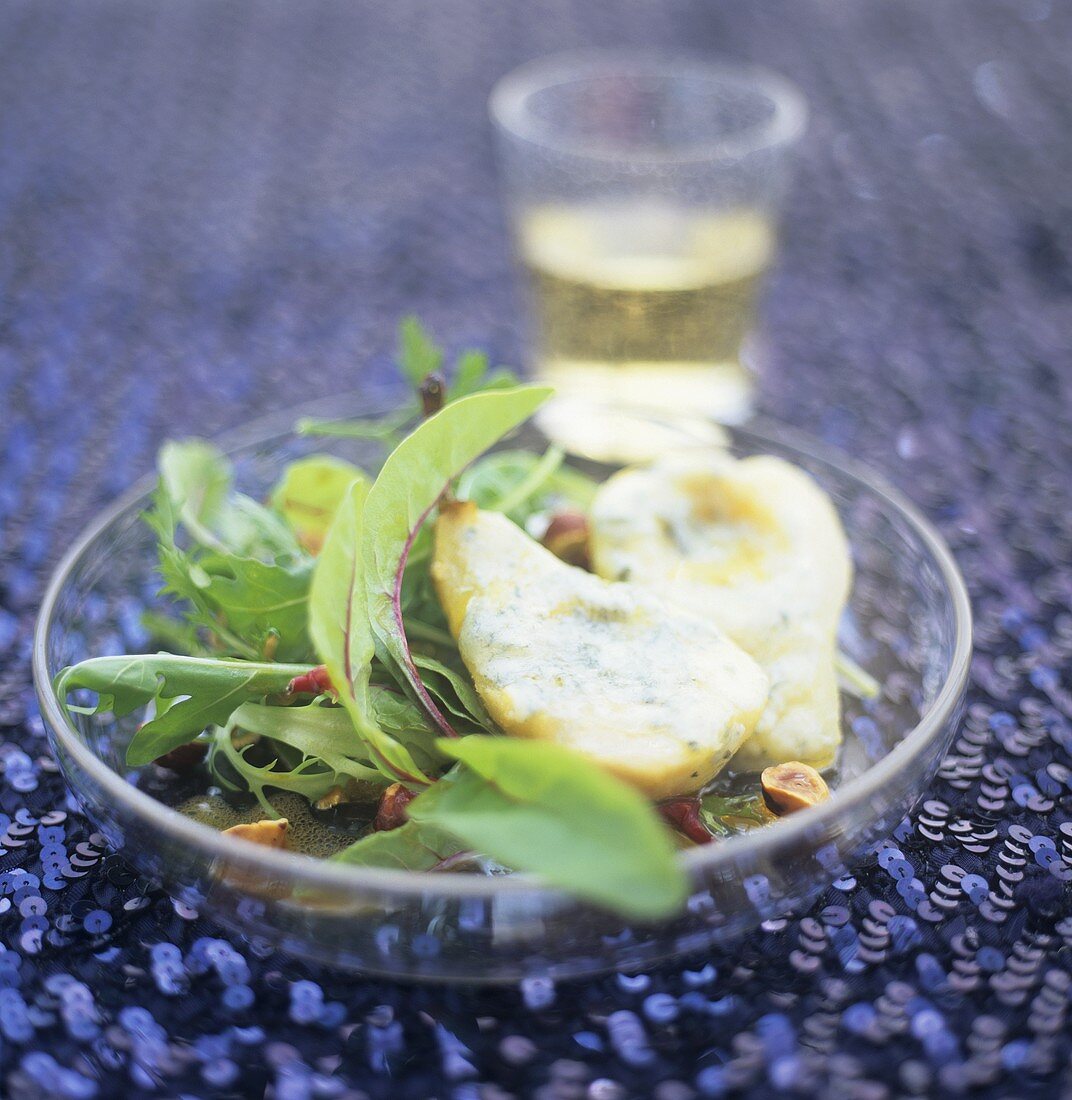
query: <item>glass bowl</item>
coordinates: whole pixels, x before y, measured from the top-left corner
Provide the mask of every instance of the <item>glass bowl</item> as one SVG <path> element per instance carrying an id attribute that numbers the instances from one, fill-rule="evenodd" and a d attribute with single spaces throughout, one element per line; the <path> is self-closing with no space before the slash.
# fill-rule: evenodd
<path id="1" fill-rule="evenodd" d="M 841 632 L 841 646 L 884 684 L 881 698 L 866 704 L 845 696 L 846 742 L 834 795 L 828 802 L 755 831 L 682 853 L 694 890 L 683 914 L 663 923 L 637 924 L 544 886 L 535 877 L 421 873 L 349 867 L 239 841 L 178 813 L 136 785 L 141 777 L 122 760 L 138 718 L 69 716 L 51 688 L 58 670 L 85 657 L 140 649 L 139 614 L 156 603 L 152 535 L 140 520 L 152 482 L 140 483 L 93 522 L 60 563 L 46 591 L 35 639 L 32 662 L 43 715 L 60 765 L 89 818 L 141 873 L 161 881 L 176 898 L 243 934 L 265 937 L 286 951 L 350 970 L 409 979 L 476 982 L 514 980 L 534 973 L 559 978 L 637 967 L 732 939 L 768 918 L 805 903 L 896 826 L 925 790 L 952 738 L 961 713 L 970 657 L 971 615 L 963 580 L 942 538 L 903 496 L 869 471 L 775 423 L 757 423 L 728 432 L 733 452 L 777 454 L 808 469 L 833 497 L 854 550 L 856 580 Z M 260 495 L 273 483 L 282 464 L 304 453 L 329 451 L 368 465 L 379 460 L 375 443 L 296 436 L 276 418 L 229 442 L 241 489 Z M 336 402 L 333 416 L 352 411 Z"/>

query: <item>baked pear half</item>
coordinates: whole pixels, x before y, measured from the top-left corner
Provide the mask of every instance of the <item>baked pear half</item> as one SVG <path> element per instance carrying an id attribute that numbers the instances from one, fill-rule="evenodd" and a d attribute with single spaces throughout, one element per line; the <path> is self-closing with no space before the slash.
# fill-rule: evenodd
<path id="1" fill-rule="evenodd" d="M 608 581 L 561 561 L 502 514 L 481 510 L 472 503 L 447 503 L 441 509 L 436 525 L 432 574 L 439 599 L 464 662 L 489 713 L 506 735 L 552 741 L 580 752 L 656 800 L 694 792 L 710 781 L 751 734 L 767 700 L 768 681 L 760 666 L 717 627 L 635 585 Z"/>
<path id="2" fill-rule="evenodd" d="M 770 680 L 769 699 L 752 737 L 740 748 L 734 763 L 743 770 L 759 769 L 793 759 L 821 769 L 833 763 L 841 740 L 838 687 L 835 667 L 837 626 L 850 590 L 852 571 L 848 544 L 837 513 L 828 496 L 808 474 L 784 460 L 767 455 L 736 459 L 721 450 L 668 455 L 648 467 L 620 470 L 601 487 L 592 506 L 590 550 L 595 571 L 601 576 L 646 588 L 723 630 L 764 668 Z"/>

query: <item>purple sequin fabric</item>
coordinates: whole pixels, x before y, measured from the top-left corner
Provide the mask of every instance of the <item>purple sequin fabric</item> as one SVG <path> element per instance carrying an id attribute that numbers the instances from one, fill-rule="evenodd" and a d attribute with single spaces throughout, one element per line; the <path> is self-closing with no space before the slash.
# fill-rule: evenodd
<path id="1" fill-rule="evenodd" d="M 1070 1095 L 1072 976 L 1072 356 L 1072 214 L 1072 8 L 1055 0 L 756 0 L 748 4 L 535 1 L 531 3 L 85 3 L 9 0 L 0 9 L 0 963 L 0 1094 L 18 1100 L 123 1096 L 614 1100 L 786 1095 L 885 1098 L 964 1094 L 1003 1097 Z M 138 877 L 79 814 L 51 760 L 29 678 L 29 643 L 42 579 L 82 522 L 152 465 L 155 447 L 169 434 L 208 434 L 340 389 L 385 390 L 397 318 L 414 310 L 454 348 L 481 344 L 504 362 L 519 358 L 517 310 L 483 107 L 493 79 L 525 58 L 574 44 L 681 46 L 771 64 L 801 85 L 814 113 L 765 306 L 759 354 L 763 408 L 886 471 L 943 530 L 967 576 L 978 622 L 969 713 L 940 775 L 912 817 L 807 911 L 767 923 L 735 948 L 642 972 L 557 986 L 537 978 L 502 990 L 410 987 L 334 974 L 225 933 Z"/>

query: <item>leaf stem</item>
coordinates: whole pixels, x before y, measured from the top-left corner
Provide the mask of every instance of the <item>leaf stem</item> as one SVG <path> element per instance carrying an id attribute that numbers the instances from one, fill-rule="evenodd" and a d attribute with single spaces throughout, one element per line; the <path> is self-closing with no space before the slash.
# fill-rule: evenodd
<path id="1" fill-rule="evenodd" d="M 863 668 L 842 651 L 838 650 L 835 656 L 835 668 L 846 689 L 861 699 L 868 700 L 876 698 L 881 694 L 881 684 Z"/>
<path id="2" fill-rule="evenodd" d="M 566 453 L 559 447 L 553 445 L 548 448 L 523 479 L 494 505 L 495 510 L 504 513 L 508 513 L 528 500 L 555 472 L 561 466 Z"/>
<path id="3" fill-rule="evenodd" d="M 449 633 L 439 628 L 411 618 L 407 620 L 407 631 L 412 637 L 441 646 L 453 647 L 456 643 Z"/>
<path id="4" fill-rule="evenodd" d="M 371 421 L 304 418 L 297 422 L 295 429 L 298 434 L 305 435 L 389 441 L 401 428 L 419 413 L 413 405 L 407 405 L 394 413 Z"/>
<path id="5" fill-rule="evenodd" d="M 422 704 L 434 723 L 446 737 L 455 739 L 459 736 L 430 695 L 413 660 L 402 612 L 402 582 L 410 551 L 422 526 L 450 487 L 449 481 L 443 489 L 420 515 L 407 535 L 395 573 L 392 596 L 392 604 L 396 625 L 402 645 L 402 653 L 408 677 Z"/>

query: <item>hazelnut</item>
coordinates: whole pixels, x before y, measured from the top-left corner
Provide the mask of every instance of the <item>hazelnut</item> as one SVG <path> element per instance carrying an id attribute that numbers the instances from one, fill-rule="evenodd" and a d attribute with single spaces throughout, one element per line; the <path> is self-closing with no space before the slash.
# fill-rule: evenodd
<path id="1" fill-rule="evenodd" d="M 156 759 L 155 763 L 159 766 L 179 774 L 185 774 L 194 770 L 207 755 L 208 745 L 202 741 L 191 741 L 172 750 Z"/>
<path id="2" fill-rule="evenodd" d="M 320 810 L 328 810 L 348 801 L 343 786 L 336 785 L 331 788 L 315 802 L 315 809 Z"/>
<path id="3" fill-rule="evenodd" d="M 289 821 L 285 818 L 278 819 L 268 819 L 250 823 L 242 823 L 224 830 L 224 834 L 237 837 L 267 847 L 281 849 L 285 847 Z"/>
<path id="4" fill-rule="evenodd" d="M 559 512 L 552 517 L 541 541 L 544 546 L 559 558 L 569 564 L 587 569 L 591 566 L 588 547 L 589 533 L 589 524 L 586 516 L 578 512 Z"/>
<path id="5" fill-rule="evenodd" d="M 710 844 L 715 838 L 704 824 L 700 812 L 701 808 L 699 799 L 695 797 L 684 797 L 666 801 L 658 804 L 657 808 L 662 817 L 681 834 L 697 844 Z"/>
<path id="6" fill-rule="evenodd" d="M 794 761 L 765 768 L 761 775 L 761 784 L 765 800 L 777 814 L 782 815 L 815 805 L 828 799 L 830 795 L 829 788 L 819 773 L 808 765 Z"/>
<path id="7" fill-rule="evenodd" d="M 373 831 L 387 831 L 400 827 L 408 818 L 405 806 L 417 796 L 399 783 L 395 783 L 386 788 L 382 794 L 373 824 Z"/>

